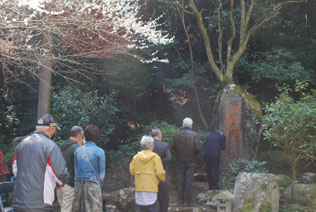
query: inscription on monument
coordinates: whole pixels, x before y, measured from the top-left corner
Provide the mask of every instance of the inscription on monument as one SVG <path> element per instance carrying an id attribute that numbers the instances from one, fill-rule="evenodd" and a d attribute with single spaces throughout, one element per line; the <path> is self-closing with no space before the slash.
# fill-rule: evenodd
<path id="1" fill-rule="evenodd" d="M 240 157 L 240 153 L 241 135 L 241 99 L 238 97 L 228 97 L 226 100 L 225 114 L 224 130 L 226 138 L 225 164 L 227 165 L 232 161 L 236 160 Z"/>

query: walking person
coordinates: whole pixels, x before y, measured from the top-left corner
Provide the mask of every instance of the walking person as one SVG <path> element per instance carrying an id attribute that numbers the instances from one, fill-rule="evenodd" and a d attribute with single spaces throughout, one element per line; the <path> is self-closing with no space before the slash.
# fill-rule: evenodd
<path id="1" fill-rule="evenodd" d="M 91 124 L 86 126 L 84 130 L 84 135 L 86 142 L 84 145 L 80 146 L 76 149 L 74 157 L 75 169 L 74 195 L 73 208 L 73 212 L 102 212 L 102 189 L 103 183 L 105 176 L 105 154 L 104 150 L 96 146 L 99 144 L 99 129 L 95 124 Z"/>
<path id="2" fill-rule="evenodd" d="M 165 142 L 161 141 L 162 137 L 162 133 L 161 133 L 160 129 L 156 128 L 151 131 L 151 135 L 154 139 L 154 147 L 153 151 L 160 156 L 163 166 L 163 167 L 166 172 L 167 165 L 169 161 L 170 163 L 171 158 L 171 154 L 169 144 Z M 166 180 L 162 182 L 159 183 L 158 188 L 158 196 L 159 208 L 159 212 L 168 212 L 169 204 L 169 187 L 167 179 L 167 172 L 166 175 Z"/>
<path id="3" fill-rule="evenodd" d="M 207 175 L 208 179 L 209 189 L 214 190 L 212 189 L 216 190 L 219 189 L 220 164 L 220 160 L 221 150 L 224 150 L 226 147 L 226 140 L 222 130 L 219 129 L 207 136 L 205 145 L 204 146 L 202 155 L 206 165 Z"/>
<path id="4" fill-rule="evenodd" d="M 22 140 L 20 144 L 16 147 L 13 164 L 13 172 L 16 178 L 15 188 L 13 194 L 13 207 L 15 212 L 43 212 L 52 211 L 52 207 L 55 197 L 54 192 L 56 185 L 56 183 L 60 185 L 67 183 L 69 179 L 69 174 L 67 170 L 65 161 L 58 146 L 51 140 L 57 129 L 59 129 L 54 119 L 51 115 L 47 114 L 37 121 L 36 131 Z"/>
<path id="5" fill-rule="evenodd" d="M 70 179 L 68 183 L 62 186 L 57 187 L 57 197 L 60 205 L 61 211 L 62 212 L 71 212 L 72 210 L 73 201 L 74 195 L 74 178 L 75 174 L 74 161 L 74 155 L 75 151 L 79 145 L 84 139 L 84 133 L 82 127 L 78 126 L 73 126 L 70 131 L 68 140 L 64 142 L 60 145 L 60 148 L 62 152 L 62 154 L 66 162 L 66 166 L 70 174 Z"/>
<path id="6" fill-rule="evenodd" d="M 160 158 L 157 154 L 153 152 L 154 146 L 154 139 L 149 136 L 143 136 L 141 140 L 142 151 L 137 153 L 133 158 L 130 164 L 130 171 L 131 175 L 135 177 L 135 201 L 138 206 L 138 212 L 158 212 L 157 207 L 157 201 L 158 185 L 160 182 L 165 180 L 165 172 Z"/>
<path id="7" fill-rule="evenodd" d="M 178 205 L 191 206 L 192 204 L 192 190 L 193 176 L 196 166 L 197 160 L 196 156 L 202 149 L 202 144 L 199 135 L 194 131 L 192 129 L 193 122 L 192 119 L 187 117 L 183 121 L 183 128 L 175 134 L 173 146 L 175 151 L 176 156 L 177 172 L 177 191 Z"/>

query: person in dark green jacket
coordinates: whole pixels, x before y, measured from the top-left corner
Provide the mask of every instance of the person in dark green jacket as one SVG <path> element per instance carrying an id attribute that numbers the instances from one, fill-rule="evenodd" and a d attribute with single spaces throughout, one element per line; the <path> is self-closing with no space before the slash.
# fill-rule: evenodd
<path id="1" fill-rule="evenodd" d="M 74 163 L 74 154 L 76 149 L 81 143 L 84 139 L 84 133 L 82 127 L 78 126 L 75 126 L 71 128 L 70 132 L 69 139 L 61 144 L 60 147 L 63 156 L 66 162 L 66 166 L 71 176 L 71 177 L 68 183 L 63 186 L 59 187 L 57 190 L 57 197 L 61 208 L 61 212 L 70 212 L 72 211 L 72 207 L 74 195 L 74 178 L 75 174 Z"/>

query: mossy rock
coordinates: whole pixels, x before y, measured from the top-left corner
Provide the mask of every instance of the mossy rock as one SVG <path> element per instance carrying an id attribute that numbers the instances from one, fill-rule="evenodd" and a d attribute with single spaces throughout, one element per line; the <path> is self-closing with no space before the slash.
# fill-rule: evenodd
<path id="1" fill-rule="evenodd" d="M 254 205 L 256 204 L 253 199 L 249 199 L 245 201 L 245 205 L 244 205 L 240 208 L 240 212 L 252 212 L 256 211 L 261 212 L 271 212 L 272 208 L 272 205 L 268 202 L 263 201 L 261 205 L 260 205 L 258 210 L 256 210 Z"/>
<path id="2" fill-rule="evenodd" d="M 263 115 L 262 114 L 262 108 L 259 102 L 251 95 L 244 89 L 237 85 L 235 85 L 235 89 L 236 91 L 240 96 L 248 105 L 251 111 L 261 120 Z"/>
<path id="3" fill-rule="evenodd" d="M 299 179 L 300 184 L 301 183 L 308 184 L 316 184 L 316 173 L 306 172 L 307 173 L 303 173 Z"/>
<path id="4" fill-rule="evenodd" d="M 240 208 L 240 212 L 253 212 L 254 210 L 254 206 L 250 203 L 248 203 L 244 205 Z"/>
<path id="5" fill-rule="evenodd" d="M 172 212 L 206 212 L 206 211 L 210 212 L 210 210 L 206 208 L 200 207 L 169 207 L 169 210 L 167 211 Z"/>
<path id="6" fill-rule="evenodd" d="M 279 209 L 279 186 L 275 177 L 273 174 L 249 173 L 243 172 L 245 173 L 240 173 L 237 177 L 234 189 L 234 194 L 236 197 L 233 204 L 233 212 L 277 212 Z"/>
<path id="7" fill-rule="evenodd" d="M 288 176 L 283 174 L 276 174 L 276 178 L 278 182 L 280 189 L 281 187 L 285 189 L 292 183 L 292 179 Z"/>
<path id="8" fill-rule="evenodd" d="M 259 212 L 270 212 L 272 209 L 272 207 L 270 203 L 268 202 L 264 202 L 260 205 L 259 210 Z"/>
<path id="9" fill-rule="evenodd" d="M 316 184 L 295 184 L 295 195 L 293 201 L 295 201 L 295 203 L 305 206 L 311 209 L 313 209 L 313 211 L 316 211 Z M 286 197 L 289 198 L 291 193 L 291 185 L 290 184 L 286 190 Z"/>
<path id="10" fill-rule="evenodd" d="M 289 185 L 291 185 L 292 181 L 292 180 L 289 176 L 282 174 L 277 174 L 276 177 L 277 181 L 279 185 L 280 195 L 280 202 L 284 202 L 289 198 L 286 195 L 286 190 Z"/>

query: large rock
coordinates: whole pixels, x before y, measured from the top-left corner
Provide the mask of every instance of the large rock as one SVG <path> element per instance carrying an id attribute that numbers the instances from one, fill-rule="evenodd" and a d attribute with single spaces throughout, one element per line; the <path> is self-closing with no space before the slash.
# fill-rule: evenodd
<path id="1" fill-rule="evenodd" d="M 215 208 L 216 210 L 217 202 L 213 197 L 218 194 L 224 191 L 225 190 L 208 190 L 208 191 L 201 193 L 199 193 L 196 197 L 196 201 L 199 205 L 203 205 Z"/>
<path id="2" fill-rule="evenodd" d="M 286 190 L 289 185 L 291 185 L 292 181 L 290 177 L 286 175 L 281 174 L 277 174 L 276 177 L 277 180 L 279 185 L 280 197 L 281 202 L 285 202 L 287 198 L 286 194 Z"/>
<path id="3" fill-rule="evenodd" d="M 307 173 L 303 173 L 299 180 L 300 183 L 307 184 L 316 184 L 316 173 L 306 172 Z"/>
<path id="4" fill-rule="evenodd" d="M 126 188 L 113 192 L 112 195 L 112 201 L 111 203 L 116 205 L 118 210 L 118 211 L 127 212 L 134 212 L 136 211 L 135 196 L 135 188 L 131 187 L 127 188 Z"/>
<path id="5" fill-rule="evenodd" d="M 240 173 L 237 177 L 234 189 L 234 194 L 236 198 L 233 204 L 233 212 L 277 212 L 279 209 L 279 186 L 277 181 L 275 175 L 271 174 L 249 173 L 243 172 L 245 173 Z"/>
<path id="6" fill-rule="evenodd" d="M 169 208 L 168 212 L 214 212 L 212 211 L 211 211 L 203 207 L 169 207 Z M 215 212 L 217 210 L 213 211 Z"/>
<path id="7" fill-rule="evenodd" d="M 295 192 L 294 201 L 299 204 L 307 207 L 311 209 L 311 211 L 316 211 L 316 184 L 295 184 Z M 291 193 L 291 186 L 293 185 L 290 185 L 286 190 L 287 197 L 289 198 Z"/>
<path id="8" fill-rule="evenodd" d="M 244 90 L 235 84 L 230 84 L 223 89 L 219 97 L 219 127 L 224 130 L 224 134 L 226 137 L 226 150 L 222 151 L 221 169 L 229 169 L 229 164 L 241 158 L 248 160 L 252 160 L 255 156 L 260 138 L 260 124 L 258 124 L 262 116 L 262 112 L 260 104 Z"/>

